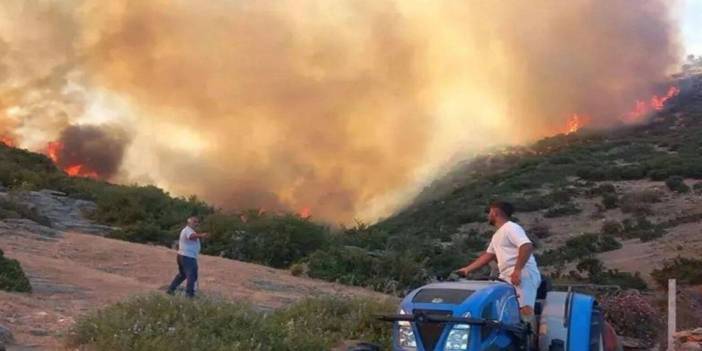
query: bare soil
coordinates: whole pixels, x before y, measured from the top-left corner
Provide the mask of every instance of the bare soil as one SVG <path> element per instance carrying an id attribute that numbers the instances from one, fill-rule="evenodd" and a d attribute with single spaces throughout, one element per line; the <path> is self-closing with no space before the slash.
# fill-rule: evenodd
<path id="1" fill-rule="evenodd" d="M 0 324 L 11 330 L 18 344 L 8 350 L 64 350 L 62 337 L 81 315 L 136 294 L 163 292 L 176 272 L 176 251 L 163 247 L 136 244 L 90 235 L 70 232 L 60 237 L 48 239 L 38 235 L 24 232 L 0 235 L 0 246 L 8 257 L 19 260 L 34 287 L 31 294 L 0 292 Z M 200 269 L 199 294 L 221 297 L 228 299 L 248 302 L 262 309 L 274 309 L 284 306 L 304 297 L 327 294 L 387 297 L 370 291 L 316 280 L 291 276 L 289 272 L 213 256 L 201 256 L 199 260 Z"/>

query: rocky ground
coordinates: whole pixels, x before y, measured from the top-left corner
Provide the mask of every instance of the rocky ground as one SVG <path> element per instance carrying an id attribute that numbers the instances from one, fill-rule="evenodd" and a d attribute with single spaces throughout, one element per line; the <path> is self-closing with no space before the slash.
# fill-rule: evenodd
<path id="1" fill-rule="evenodd" d="M 0 341 L 13 342 L 8 350 L 54 350 L 63 348 L 62 337 L 79 316 L 101 307 L 124 299 L 136 294 L 162 293 L 176 272 L 175 252 L 169 248 L 129 243 L 86 233 L 100 234 L 111 228 L 94 225 L 82 217 L 81 211 L 92 206 L 89 202 L 70 199 L 54 192 L 44 191 L 19 195 L 52 219 L 52 229 L 27 220 L 12 220 L 0 221 L 0 246 L 8 257 L 19 260 L 33 287 L 31 294 L 0 292 Z M 199 294 L 248 302 L 262 309 L 278 308 L 304 297 L 327 294 L 383 296 L 365 290 L 309 279 L 293 277 L 289 272 L 217 257 L 202 256 L 200 260 Z"/>

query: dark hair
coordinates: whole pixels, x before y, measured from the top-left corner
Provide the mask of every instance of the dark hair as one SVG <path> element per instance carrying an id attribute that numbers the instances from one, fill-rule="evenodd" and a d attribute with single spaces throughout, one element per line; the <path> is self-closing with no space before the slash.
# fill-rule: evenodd
<path id="1" fill-rule="evenodd" d="M 499 209 L 504 213 L 507 218 L 511 217 L 514 212 L 514 206 L 510 203 L 503 201 L 494 201 L 490 203 L 489 208 L 495 208 Z"/>

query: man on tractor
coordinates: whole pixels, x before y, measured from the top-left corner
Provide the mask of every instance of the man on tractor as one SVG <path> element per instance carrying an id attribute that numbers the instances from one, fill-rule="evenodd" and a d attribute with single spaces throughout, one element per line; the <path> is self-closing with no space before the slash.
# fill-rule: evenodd
<path id="1" fill-rule="evenodd" d="M 513 285 L 517 293 L 522 318 L 534 327 L 534 307 L 538 288 L 541 282 L 541 276 L 535 259 L 533 255 L 534 246 L 522 227 L 510 220 L 515 208 L 509 203 L 500 201 L 490 203 L 488 217 L 489 223 L 497 228 L 486 251 L 470 264 L 456 271 L 457 273 L 465 276 L 472 272 L 477 270 L 496 259 L 501 279 Z"/>

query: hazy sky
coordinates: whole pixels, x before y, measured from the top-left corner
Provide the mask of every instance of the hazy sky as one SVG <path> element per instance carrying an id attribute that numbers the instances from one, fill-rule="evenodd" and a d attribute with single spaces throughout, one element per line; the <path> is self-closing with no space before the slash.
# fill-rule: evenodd
<path id="1" fill-rule="evenodd" d="M 702 0 L 686 0 L 683 2 L 682 13 L 682 29 L 686 52 L 686 54 L 702 55 Z"/>

